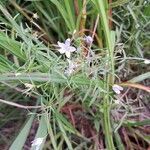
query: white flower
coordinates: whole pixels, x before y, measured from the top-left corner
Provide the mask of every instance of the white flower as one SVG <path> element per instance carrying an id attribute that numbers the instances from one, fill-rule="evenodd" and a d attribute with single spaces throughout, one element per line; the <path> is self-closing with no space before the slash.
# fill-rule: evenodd
<path id="1" fill-rule="evenodd" d="M 150 60 L 146 59 L 144 61 L 145 64 L 150 64 Z"/>
<path id="2" fill-rule="evenodd" d="M 72 41 L 68 38 L 65 42 L 66 43 L 62 43 L 58 41 L 58 43 L 57 41 L 58 45 L 60 48 L 58 51 L 62 54 L 64 54 L 65 52 L 65 54 L 69 59 L 72 51 L 73 52 L 76 51 L 76 48 L 72 46 L 70 46 L 71 42 Z"/>
<path id="3" fill-rule="evenodd" d="M 115 104 L 120 104 L 120 101 L 119 100 L 115 100 Z"/>
<path id="4" fill-rule="evenodd" d="M 94 39 L 90 36 L 86 36 L 84 39 L 87 44 L 90 45 L 92 44 L 93 40 Z"/>
<path id="5" fill-rule="evenodd" d="M 74 69 L 78 67 L 77 63 L 74 62 L 69 59 L 67 59 L 67 60 L 69 64 L 68 68 L 65 70 L 65 74 L 69 76 L 76 70 Z"/>
<path id="6" fill-rule="evenodd" d="M 117 94 L 120 94 L 123 89 L 124 88 L 116 84 L 115 83 L 112 87 L 113 91 Z"/>
<path id="7" fill-rule="evenodd" d="M 27 83 L 24 83 L 24 84 L 26 88 L 27 89 L 23 90 L 23 93 L 29 95 L 30 93 L 29 92 L 33 90 L 35 87 L 35 85 Z"/>
<path id="8" fill-rule="evenodd" d="M 43 142 L 44 138 L 38 138 L 36 139 L 31 142 L 33 144 L 31 146 L 35 147 L 35 150 L 39 150 L 40 148 L 40 146 Z"/>
<path id="9" fill-rule="evenodd" d="M 34 19 L 38 19 L 39 17 L 37 13 L 34 13 L 33 16 Z"/>
<path id="10" fill-rule="evenodd" d="M 35 85 L 27 83 L 24 83 L 25 87 L 30 88 L 28 89 L 32 89 L 36 86 Z"/>
<path id="11" fill-rule="evenodd" d="M 16 77 L 21 75 L 21 73 L 16 73 L 15 75 Z"/>

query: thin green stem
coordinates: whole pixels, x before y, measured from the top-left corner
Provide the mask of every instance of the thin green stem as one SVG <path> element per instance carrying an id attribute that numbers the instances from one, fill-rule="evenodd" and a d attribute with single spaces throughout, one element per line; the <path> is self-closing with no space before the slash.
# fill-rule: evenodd
<path id="1" fill-rule="evenodd" d="M 110 110 L 110 104 L 111 106 L 109 94 L 110 89 L 110 85 L 113 85 L 114 81 L 114 63 L 113 48 L 113 44 L 111 34 L 108 23 L 108 19 L 106 14 L 105 5 L 103 0 L 98 0 L 95 2 L 96 1 L 92 1 L 98 6 L 98 10 L 100 14 L 101 18 L 101 21 L 103 26 L 106 42 L 106 47 L 107 47 L 110 60 L 110 63 L 107 64 L 111 71 L 111 73 L 108 73 L 105 77 L 105 84 L 106 82 L 105 89 L 107 90 L 107 94 L 105 95 L 104 93 L 104 105 L 103 103 L 104 109 L 104 118 L 103 116 L 104 129 L 107 149 L 109 150 L 113 150 L 115 149 L 113 141 L 112 129 L 111 127 Z"/>

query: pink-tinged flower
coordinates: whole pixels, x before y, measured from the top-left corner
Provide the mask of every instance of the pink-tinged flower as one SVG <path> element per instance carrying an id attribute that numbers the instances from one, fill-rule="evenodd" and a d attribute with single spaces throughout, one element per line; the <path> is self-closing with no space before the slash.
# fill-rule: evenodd
<path id="1" fill-rule="evenodd" d="M 44 138 L 37 138 L 31 142 L 33 147 L 35 147 L 35 150 L 39 150 L 40 148 L 40 146 L 43 142 Z"/>
<path id="2" fill-rule="evenodd" d="M 117 94 L 120 94 L 123 89 L 124 88 L 116 84 L 115 83 L 112 87 L 113 91 Z"/>
<path id="3" fill-rule="evenodd" d="M 58 41 L 59 42 L 57 42 L 59 47 L 61 48 L 57 50 L 62 54 L 66 53 L 64 54 L 68 57 L 66 58 L 70 58 L 71 54 L 71 52 L 77 51 L 75 50 L 77 49 L 73 46 L 69 46 L 71 45 L 71 40 L 69 38 L 64 42 L 66 43 L 62 43 Z"/>
<path id="4" fill-rule="evenodd" d="M 91 45 L 93 41 L 93 38 L 90 36 L 86 36 L 84 39 L 86 43 L 86 44 Z"/>

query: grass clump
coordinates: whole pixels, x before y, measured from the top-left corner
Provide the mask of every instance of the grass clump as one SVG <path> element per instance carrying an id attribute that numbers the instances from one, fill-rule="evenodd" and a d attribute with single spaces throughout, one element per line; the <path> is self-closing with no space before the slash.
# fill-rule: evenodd
<path id="1" fill-rule="evenodd" d="M 1 107 L 5 107 L 9 115 L 7 116 L 4 109 L 1 109 L 1 113 L 6 119 L 0 122 L 1 129 L 3 132 L 9 123 L 21 122 L 19 129 L 15 129 L 18 134 L 17 136 L 12 132 L 9 134 L 15 138 L 9 139 L 2 131 L 0 144 L 4 141 L 9 144 L 1 145 L 7 149 L 15 150 L 28 149 L 53 149 L 57 150 L 62 149 L 106 149 L 110 150 L 117 149 L 146 149 L 150 143 L 147 128 L 149 124 L 149 109 L 148 102 L 150 89 L 149 86 L 149 53 L 148 49 L 149 43 L 149 15 L 148 11 L 150 6 L 148 1 L 132 1 L 121 0 L 114 1 L 92 0 L 74 1 L 70 0 L 60 1 L 56 0 L 34 1 L 24 1 L 20 0 L 16 1 L 10 0 L 11 1 L 0 1 L 0 9 L 1 13 L 0 18 L 0 26 L 1 30 L 0 35 L 0 83 L 0 87 L 3 92 L 0 96 Z M 21 119 L 17 112 L 21 110 L 23 116 L 27 116 Z M 10 110 L 10 105 L 12 108 L 12 113 Z"/>

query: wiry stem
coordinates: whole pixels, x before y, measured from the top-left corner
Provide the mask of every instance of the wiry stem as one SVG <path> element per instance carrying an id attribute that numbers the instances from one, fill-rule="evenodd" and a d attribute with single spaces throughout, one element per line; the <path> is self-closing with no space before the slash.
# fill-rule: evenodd
<path id="1" fill-rule="evenodd" d="M 4 100 L 0 99 L 0 102 L 6 104 L 16 107 L 24 109 L 34 109 L 41 108 L 41 106 L 26 106 L 12 102 L 11 102 Z"/>

